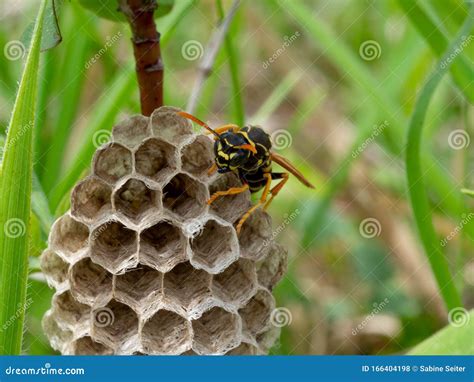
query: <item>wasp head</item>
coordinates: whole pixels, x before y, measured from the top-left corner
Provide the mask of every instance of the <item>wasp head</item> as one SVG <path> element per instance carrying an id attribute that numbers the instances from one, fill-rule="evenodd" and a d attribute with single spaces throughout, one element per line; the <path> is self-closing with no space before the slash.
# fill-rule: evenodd
<path id="1" fill-rule="evenodd" d="M 252 154 L 256 152 L 255 147 L 248 142 L 243 135 L 231 132 L 227 132 L 220 134 L 219 139 L 216 140 L 214 146 L 214 151 L 219 174 L 224 172 L 234 171 L 246 163 Z"/>

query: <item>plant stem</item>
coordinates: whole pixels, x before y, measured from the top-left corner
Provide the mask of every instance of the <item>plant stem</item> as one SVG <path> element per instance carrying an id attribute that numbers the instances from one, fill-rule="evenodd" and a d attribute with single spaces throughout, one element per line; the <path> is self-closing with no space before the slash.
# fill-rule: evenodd
<path id="1" fill-rule="evenodd" d="M 451 43 L 445 54 L 441 57 L 436 68 L 427 81 L 420 93 L 409 126 L 406 153 L 407 182 L 412 208 L 419 234 L 442 296 L 448 309 L 451 310 L 462 305 L 461 298 L 456 287 L 433 224 L 431 210 L 425 184 L 421 162 L 422 132 L 427 110 L 431 99 L 438 85 L 450 66 L 452 60 L 447 60 L 456 50 L 462 40 L 462 36 L 467 34 L 474 24 L 474 6 L 472 6 L 469 15 L 457 36 Z"/>
<path id="2" fill-rule="evenodd" d="M 134 48 L 134 53 L 136 64 L 136 69 L 140 93 L 141 110 L 143 115 L 148 116 L 157 108 L 163 105 L 163 78 L 164 72 L 163 63 L 161 58 L 160 39 L 160 35 L 157 31 L 154 19 L 154 12 L 157 7 L 157 0 L 120 0 L 119 5 L 119 9 L 126 17 L 129 22 L 132 34 L 132 41 Z"/>

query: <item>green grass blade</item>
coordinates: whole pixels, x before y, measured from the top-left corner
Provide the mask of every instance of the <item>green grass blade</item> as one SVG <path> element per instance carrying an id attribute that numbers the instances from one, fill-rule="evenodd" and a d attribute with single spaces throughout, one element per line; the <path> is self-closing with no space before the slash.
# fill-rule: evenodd
<path id="1" fill-rule="evenodd" d="M 449 67 L 446 63 L 446 58 L 453 54 L 461 42 L 463 36 L 469 32 L 474 24 L 474 5 L 467 19 L 456 38 L 450 45 L 447 51 L 440 60 L 435 70 L 431 75 L 419 95 L 409 126 L 406 153 L 407 185 L 413 212 L 420 237 L 442 296 L 449 310 L 462 306 L 462 302 L 449 269 L 449 265 L 444 255 L 442 247 L 436 233 L 432 220 L 432 214 L 426 189 L 422 167 L 422 158 L 421 154 L 423 126 L 430 101 L 438 85 Z"/>
<path id="2" fill-rule="evenodd" d="M 245 114 L 242 96 L 242 88 L 240 78 L 240 66 L 236 56 L 238 56 L 233 42 L 234 37 L 238 42 L 238 34 L 233 33 L 230 31 L 232 33 L 226 33 L 224 42 L 226 51 L 228 58 L 232 85 L 231 96 L 233 103 L 233 120 L 237 125 L 242 126 L 245 124 Z M 222 0 L 217 0 L 217 5 L 220 21 L 224 20 L 224 11 L 222 3 Z"/>
<path id="3" fill-rule="evenodd" d="M 0 354 L 19 354 L 21 350 L 25 309 L 28 267 L 28 242 L 30 209 L 32 182 L 32 157 L 33 129 L 35 117 L 40 48 L 43 22 L 45 11 L 46 1 L 42 1 L 40 7 L 30 47 L 10 121 L 2 166 L 2 175 L 0 181 L 0 228 L 2 232 L 0 236 L 0 294 Z"/>
<path id="4" fill-rule="evenodd" d="M 45 168 L 42 180 L 42 185 L 47 193 L 53 187 L 59 176 L 63 162 L 63 156 L 66 149 L 68 140 L 72 131 L 73 124 L 77 114 L 81 96 L 85 81 L 85 69 L 84 64 L 87 60 L 87 56 L 91 46 L 92 42 L 87 34 L 83 32 L 77 34 L 75 39 L 64 43 L 66 63 L 61 73 L 63 87 L 60 97 L 58 118 L 52 130 L 52 139 L 47 150 L 46 159 L 44 164 Z M 77 3 L 74 7 L 74 12 L 73 27 L 79 29 L 84 22 L 85 17 L 85 12 Z"/>
<path id="5" fill-rule="evenodd" d="M 451 312 L 450 317 L 451 324 L 447 326 L 412 349 L 408 355 L 470 355 L 474 354 L 474 343 L 473 339 L 474 327 L 474 310 L 468 312 L 461 308 Z"/>
<path id="6" fill-rule="evenodd" d="M 474 190 L 466 189 L 461 189 L 461 192 L 464 194 L 474 198 Z"/>
<path id="7" fill-rule="evenodd" d="M 267 120 L 275 111 L 278 107 L 288 95 L 301 78 L 303 74 L 299 69 L 294 69 L 275 87 L 270 95 L 261 106 L 250 119 L 250 124 L 263 125 Z"/>
<path id="8" fill-rule="evenodd" d="M 414 0 L 398 0 L 401 6 L 407 16 L 430 46 L 434 53 L 439 57 L 444 53 L 448 45 L 448 37 L 436 26 L 440 24 L 431 18 Z M 474 77 L 474 66 L 469 62 L 461 51 L 456 60 L 451 66 L 450 70 L 456 84 L 470 102 L 474 104 L 474 83 L 472 80 Z M 469 36 L 469 30 L 467 30 L 465 36 Z"/>
<path id="9" fill-rule="evenodd" d="M 50 207 L 52 211 L 56 210 L 61 201 L 79 179 L 81 175 L 90 165 L 93 154 L 96 149 L 94 142 L 94 134 L 100 131 L 110 131 L 117 116 L 123 107 L 128 101 L 130 95 L 136 88 L 136 76 L 134 68 L 130 66 L 123 69 L 121 74 L 114 82 L 108 90 L 104 91 L 104 95 L 96 104 L 90 115 L 94 116 L 92 120 L 88 122 L 89 127 L 85 134 L 82 144 L 70 166 L 65 172 L 65 177 L 50 191 Z M 178 2 L 170 15 L 161 20 L 160 32 L 162 33 L 161 43 L 163 47 L 167 44 L 178 23 L 182 20 L 187 11 L 194 5 L 194 1 Z"/>

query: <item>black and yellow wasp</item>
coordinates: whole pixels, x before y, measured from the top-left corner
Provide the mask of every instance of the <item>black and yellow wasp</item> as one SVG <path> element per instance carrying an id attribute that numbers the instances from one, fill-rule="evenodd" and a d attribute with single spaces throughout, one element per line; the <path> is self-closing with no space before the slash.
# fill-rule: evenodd
<path id="1" fill-rule="evenodd" d="M 212 130 L 207 124 L 187 112 L 177 112 L 181 116 L 191 120 L 203 127 L 215 136 L 214 150 L 215 162 L 207 173 L 211 176 L 216 170 L 220 173 L 233 172 L 238 175 L 242 183 L 242 187 L 232 187 L 227 190 L 215 192 L 208 201 L 209 205 L 221 196 L 238 194 L 247 190 L 254 193 L 264 188 L 261 197 L 258 203 L 250 208 L 241 218 L 236 227 L 238 234 L 249 216 L 257 209 L 263 205 L 264 210 L 268 207 L 273 199 L 280 192 L 290 176 L 287 172 L 272 172 L 272 162 L 276 163 L 292 174 L 305 185 L 311 188 L 315 188 L 287 159 L 271 151 L 272 143 L 269 135 L 260 127 L 250 126 L 240 127 L 234 124 L 227 124 Z M 271 180 L 281 180 L 278 184 L 271 188 Z M 269 194 L 271 194 L 270 198 L 267 200 Z"/>

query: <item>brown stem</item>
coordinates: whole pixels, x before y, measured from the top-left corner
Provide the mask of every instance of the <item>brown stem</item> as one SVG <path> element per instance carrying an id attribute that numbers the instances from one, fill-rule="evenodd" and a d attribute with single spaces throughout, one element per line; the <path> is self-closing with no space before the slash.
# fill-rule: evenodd
<path id="1" fill-rule="evenodd" d="M 160 42 L 160 35 L 157 31 L 154 19 L 154 12 L 157 7 L 157 0 L 120 0 L 119 10 L 124 13 L 130 25 L 135 58 L 137 75 L 140 93 L 141 110 L 143 115 L 149 116 L 155 109 L 163 105 L 163 65 L 161 57 Z"/>

